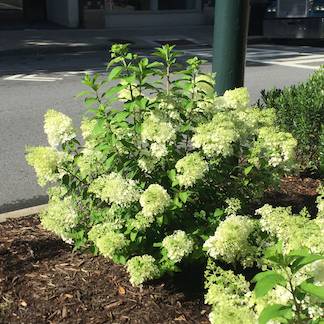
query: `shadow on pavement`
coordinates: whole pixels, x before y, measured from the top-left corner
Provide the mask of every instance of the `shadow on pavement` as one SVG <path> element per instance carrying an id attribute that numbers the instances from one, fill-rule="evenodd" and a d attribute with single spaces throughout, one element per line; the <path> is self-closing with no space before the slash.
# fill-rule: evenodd
<path id="1" fill-rule="evenodd" d="M 27 208 L 43 204 L 46 204 L 48 201 L 48 197 L 46 196 L 34 196 L 33 198 L 25 200 L 26 199 L 18 200 L 5 204 L 1 206 L 0 207 L 0 213 L 4 213 L 13 211 L 25 208 Z"/>

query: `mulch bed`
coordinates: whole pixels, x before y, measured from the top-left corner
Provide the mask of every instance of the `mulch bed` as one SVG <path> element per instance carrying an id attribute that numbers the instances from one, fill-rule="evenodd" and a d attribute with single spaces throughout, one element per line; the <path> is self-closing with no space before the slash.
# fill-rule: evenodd
<path id="1" fill-rule="evenodd" d="M 0 323 L 38 323 L 145 323 L 153 324 L 164 323 L 208 323 L 209 307 L 203 304 L 203 290 L 201 282 L 195 282 L 194 278 L 199 276 L 188 271 L 175 278 L 165 278 L 146 285 L 142 288 L 134 288 L 129 284 L 128 277 L 123 267 L 113 264 L 103 257 L 95 257 L 89 253 L 82 254 L 72 251 L 72 247 L 42 229 L 36 216 L 14 220 L 0 224 Z M 315 199 L 316 191 L 319 181 L 311 179 L 291 178 L 283 179 L 280 192 L 271 192 L 266 194 L 266 200 L 277 205 L 292 205 L 296 208 L 312 205 Z"/>
<path id="2" fill-rule="evenodd" d="M 160 280 L 149 285 L 145 285 L 142 289 L 132 287 L 128 281 L 128 277 L 123 267 L 111 263 L 103 257 L 95 257 L 90 254 L 73 253 L 71 247 L 42 229 L 36 216 L 21 219 L 8 221 L 0 225 L 0 323 L 31 323 L 35 324 L 48 323 L 176 323 L 208 323 L 208 308 L 203 304 L 202 289 L 194 296 L 185 293 L 186 287 L 189 293 L 192 283 L 190 279 L 180 287 L 175 286 L 172 279 Z"/>

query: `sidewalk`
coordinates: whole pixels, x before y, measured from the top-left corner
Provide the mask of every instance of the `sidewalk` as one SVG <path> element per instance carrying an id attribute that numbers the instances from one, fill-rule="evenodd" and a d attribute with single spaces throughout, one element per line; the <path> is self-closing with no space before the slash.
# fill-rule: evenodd
<path id="1" fill-rule="evenodd" d="M 22 55 L 29 54 L 33 55 L 44 54 L 103 50 L 108 50 L 111 44 L 120 42 L 129 43 L 135 48 L 153 48 L 161 45 L 159 41 L 172 43 L 178 45 L 179 48 L 189 46 L 211 46 L 212 42 L 213 26 L 184 26 L 186 27 L 158 28 L 115 29 L 103 30 L 69 29 L 29 30 L 0 30 L 0 55 Z M 249 43 L 262 42 L 263 37 L 249 37 Z"/>

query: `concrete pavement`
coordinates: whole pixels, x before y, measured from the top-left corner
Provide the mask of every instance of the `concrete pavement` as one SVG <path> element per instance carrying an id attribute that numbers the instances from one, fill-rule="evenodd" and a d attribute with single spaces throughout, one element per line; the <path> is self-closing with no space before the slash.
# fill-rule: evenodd
<path id="1" fill-rule="evenodd" d="M 156 47 L 160 46 L 164 42 L 168 42 L 183 47 L 211 45 L 212 41 L 213 26 L 202 26 L 169 27 L 149 28 L 123 29 L 118 28 L 106 30 L 66 29 L 4 30 L 0 30 L 0 56 L 7 55 L 22 55 L 31 54 L 36 55 L 54 53 L 61 53 L 76 52 L 94 50 L 100 51 L 109 49 L 113 43 L 131 43 L 131 46 L 142 49 Z M 265 40 L 263 37 L 249 37 L 249 43 L 259 43 Z"/>

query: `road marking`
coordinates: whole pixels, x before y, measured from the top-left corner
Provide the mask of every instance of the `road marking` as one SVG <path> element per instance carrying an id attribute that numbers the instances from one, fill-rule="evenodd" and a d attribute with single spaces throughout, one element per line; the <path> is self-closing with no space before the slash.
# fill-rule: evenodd
<path id="1" fill-rule="evenodd" d="M 22 74 L 16 74 L 18 75 L 14 75 L 7 77 L 5 77 L 4 80 L 17 81 L 24 81 L 43 82 L 52 82 L 60 80 L 64 79 L 63 78 L 55 77 L 45 77 L 39 76 L 35 74 L 28 75 Z"/>
<path id="2" fill-rule="evenodd" d="M 315 70 L 321 67 L 318 65 L 308 65 L 305 63 L 313 63 L 320 62 L 324 61 L 324 53 L 317 54 L 308 52 L 300 52 L 289 50 L 273 49 L 250 47 L 247 48 L 246 59 L 247 62 L 251 62 L 264 64 L 284 66 L 298 68 L 308 69 Z M 209 59 L 213 57 L 212 49 L 208 49 L 204 50 L 200 49 L 190 49 L 183 52 L 188 55 L 196 55 L 205 58 Z"/>
<path id="3" fill-rule="evenodd" d="M 300 64 L 296 64 L 288 61 L 280 61 L 268 60 L 264 60 L 248 59 L 249 62 L 253 62 L 257 63 L 275 65 L 284 66 L 288 67 L 301 68 L 307 69 L 316 70 L 320 68 L 320 66 L 313 66 Z"/>

